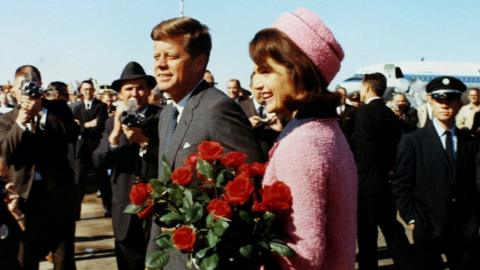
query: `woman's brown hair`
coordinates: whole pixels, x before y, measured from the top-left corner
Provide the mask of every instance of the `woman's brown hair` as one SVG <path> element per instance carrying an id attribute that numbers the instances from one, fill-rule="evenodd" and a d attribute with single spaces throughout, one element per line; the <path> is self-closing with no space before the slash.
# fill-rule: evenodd
<path id="1" fill-rule="evenodd" d="M 287 35 L 280 31 L 272 28 L 268 28 L 258 32 L 250 43 L 250 56 L 260 70 L 270 71 L 272 69 L 267 63 L 267 59 L 270 58 L 288 69 L 294 86 L 295 92 L 286 98 L 285 105 L 289 111 L 299 111 L 300 115 L 310 116 L 331 117 L 336 116 L 335 108 L 338 106 L 340 98 L 337 93 L 332 93 L 327 90 L 327 85 L 322 75 L 314 64 L 308 57 Z"/>

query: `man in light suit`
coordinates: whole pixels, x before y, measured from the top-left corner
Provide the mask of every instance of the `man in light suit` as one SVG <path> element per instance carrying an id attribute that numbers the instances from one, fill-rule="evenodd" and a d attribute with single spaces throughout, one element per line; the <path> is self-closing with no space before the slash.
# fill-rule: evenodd
<path id="1" fill-rule="evenodd" d="M 123 106 L 118 106 L 115 115 L 110 117 L 105 124 L 105 129 L 99 146 L 93 154 L 93 159 L 97 168 L 111 168 L 112 174 L 111 178 L 112 196 L 112 217 L 115 240 L 115 252 L 117 260 L 118 270 L 144 270 L 146 248 L 150 222 L 145 222 L 136 215 L 128 214 L 123 212 L 129 202 L 129 194 L 136 177 L 145 182 L 157 176 L 158 154 L 158 119 L 161 108 L 147 104 L 151 89 L 155 86 L 155 77 L 146 74 L 143 68 L 137 62 L 130 62 L 125 67 L 120 78 L 112 83 L 112 88 L 118 93 L 119 103 Z M 127 104 L 133 102 L 134 108 L 129 108 L 129 113 L 135 113 L 143 115 L 145 120 L 138 124 L 131 125 L 127 122 L 121 120 L 122 113 L 126 113 L 125 108 Z"/>
<path id="2" fill-rule="evenodd" d="M 412 230 L 419 264 L 418 269 L 438 270 L 445 269 L 441 256 L 442 252 L 446 255 L 448 267 L 452 270 L 465 269 L 479 269 L 472 265 L 479 256 L 472 256 L 471 250 L 478 253 L 478 229 L 479 225 L 478 214 L 479 199 L 478 194 L 478 184 L 474 184 L 476 171 L 475 160 L 478 149 L 478 144 L 473 136 L 468 131 L 458 129 L 455 125 L 455 117 L 461 106 L 460 98 L 466 87 L 461 81 L 453 77 L 443 76 L 433 79 L 427 86 L 427 91 L 432 97 L 433 120 L 424 127 L 409 134 L 404 135 L 399 145 L 395 173 L 392 179 L 392 185 L 398 208 L 402 217 Z"/>
<path id="3" fill-rule="evenodd" d="M 40 72 L 33 66 L 27 65 L 19 68 L 16 73 L 14 86 L 14 90 L 17 98 L 20 102 L 18 107 L 0 117 L 0 136 L 1 156 L 6 160 L 12 181 L 15 185 L 17 193 L 21 196 L 24 202 L 25 224 L 26 228 L 23 241 L 24 251 L 20 259 L 23 269 L 38 269 L 39 263 L 49 252 L 53 252 L 53 260 L 55 269 L 75 269 L 74 252 L 74 239 L 75 225 L 74 214 L 75 198 L 73 172 L 68 159 L 68 144 L 74 142 L 79 133 L 79 127 L 74 121 L 70 108 L 64 100 L 47 100 L 36 94 L 38 90 L 30 91 L 21 91 L 27 85 L 29 90 L 41 86 L 41 79 Z M 32 84 L 25 84 L 28 80 Z"/>
<path id="4" fill-rule="evenodd" d="M 416 108 L 417 110 L 417 116 L 418 120 L 417 127 L 421 128 L 425 126 L 427 122 L 431 122 L 431 121 L 433 117 L 431 103 L 431 96 L 428 92 L 426 95 L 426 102 L 420 106 Z"/>
<path id="5" fill-rule="evenodd" d="M 197 146 L 203 141 L 208 140 L 220 142 L 228 152 L 233 150 L 245 152 L 249 157 L 249 161 L 264 161 L 264 157 L 247 118 L 237 103 L 229 98 L 221 91 L 208 85 L 203 78 L 209 58 L 211 47 L 211 38 L 207 27 L 195 19 L 186 17 L 181 17 L 164 21 L 155 26 L 151 34 L 154 44 L 155 74 L 159 88 L 171 96 L 173 103 L 169 105 L 161 112 L 159 130 L 159 160 L 164 155 L 173 170 L 182 165 L 187 156 L 197 151 Z M 186 256 L 178 252 L 172 251 L 167 265 L 163 269 L 186 269 Z M 148 252 L 149 254 L 158 249 L 154 240 L 155 236 L 159 233 L 160 227 L 153 223 Z M 159 170 L 159 176 L 162 177 L 163 170 Z"/>

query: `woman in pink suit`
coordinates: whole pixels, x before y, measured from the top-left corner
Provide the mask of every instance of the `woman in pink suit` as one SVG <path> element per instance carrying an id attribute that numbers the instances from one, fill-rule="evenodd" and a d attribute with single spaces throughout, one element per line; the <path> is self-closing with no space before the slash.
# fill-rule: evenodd
<path id="1" fill-rule="evenodd" d="M 250 54 L 255 64 L 256 75 L 263 85 L 261 93 L 269 112 L 278 114 L 290 120 L 271 151 L 269 164 L 264 179 L 264 184 L 268 185 L 279 179 L 290 186 L 293 199 L 292 212 L 285 220 L 285 229 L 288 233 L 286 240 L 297 254 L 291 258 L 279 258 L 282 269 L 311 269 L 354 270 L 356 229 L 356 206 L 357 180 L 355 163 L 347 142 L 338 125 L 335 108 L 338 104 L 338 96 L 327 91 L 327 86 L 338 71 L 344 55 L 342 49 L 330 31 L 316 15 L 309 10 L 301 8 L 292 13 L 284 13 L 271 28 L 262 30 L 256 34 L 250 45 Z"/>

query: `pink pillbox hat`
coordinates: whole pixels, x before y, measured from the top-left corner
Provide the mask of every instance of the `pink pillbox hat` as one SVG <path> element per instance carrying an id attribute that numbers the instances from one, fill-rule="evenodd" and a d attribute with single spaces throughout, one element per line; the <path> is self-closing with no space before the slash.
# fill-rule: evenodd
<path id="1" fill-rule="evenodd" d="M 344 53 L 340 45 L 335 38 L 330 30 L 315 13 L 305 8 L 299 8 L 295 11 L 282 14 L 273 25 L 273 27 L 283 32 L 310 58 L 324 78 L 328 85 L 340 69 L 340 63 L 344 57 Z"/>

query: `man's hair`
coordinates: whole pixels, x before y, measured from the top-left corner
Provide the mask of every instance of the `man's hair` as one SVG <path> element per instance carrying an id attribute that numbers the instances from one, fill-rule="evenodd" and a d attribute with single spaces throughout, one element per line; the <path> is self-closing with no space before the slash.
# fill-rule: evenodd
<path id="1" fill-rule="evenodd" d="M 47 90 L 47 94 L 51 91 L 56 91 L 61 96 L 68 99 L 69 95 L 68 90 L 68 86 L 66 83 L 59 81 L 54 81 L 49 84 L 46 90 Z"/>
<path id="2" fill-rule="evenodd" d="M 18 67 L 15 72 L 15 78 L 22 76 L 31 81 L 41 82 L 42 80 L 40 72 L 35 66 L 31 65 L 23 65 L 19 67 Z"/>
<path id="3" fill-rule="evenodd" d="M 188 17 L 180 17 L 162 21 L 151 30 L 151 38 L 155 41 L 159 41 L 171 38 L 182 36 L 184 37 L 184 48 L 190 56 L 194 57 L 204 54 L 206 57 L 208 62 L 212 45 L 211 38 L 208 27 L 202 24 L 198 20 Z"/>
<path id="4" fill-rule="evenodd" d="M 364 74 L 363 81 L 362 81 L 364 84 L 368 84 L 371 88 L 377 95 L 381 97 L 385 93 L 387 85 L 386 81 L 386 77 L 381 73 L 373 73 L 369 74 Z"/>
<path id="5" fill-rule="evenodd" d="M 234 82 L 239 86 L 237 87 L 241 88 L 241 84 L 239 80 L 237 79 L 230 79 L 229 82 Z"/>
<path id="6" fill-rule="evenodd" d="M 79 90 L 84 83 L 89 84 L 94 88 L 95 91 L 95 86 L 92 80 L 90 79 L 86 79 L 88 80 L 84 80 L 80 83 L 79 88 Z"/>
<path id="7" fill-rule="evenodd" d="M 476 91 L 478 95 L 479 93 L 480 95 L 480 89 L 478 88 L 472 88 L 468 89 L 468 92 L 472 91 Z"/>

